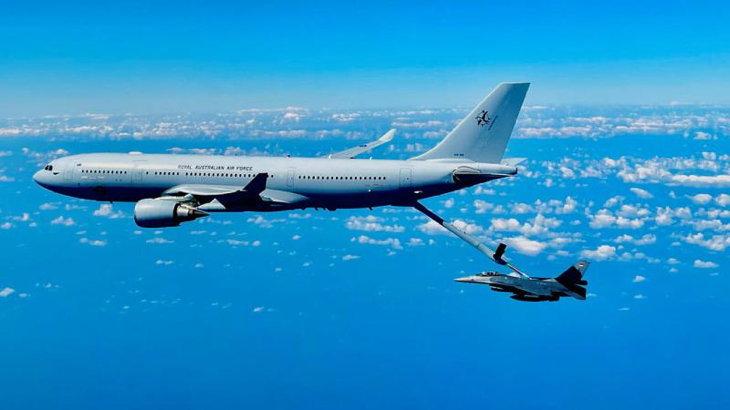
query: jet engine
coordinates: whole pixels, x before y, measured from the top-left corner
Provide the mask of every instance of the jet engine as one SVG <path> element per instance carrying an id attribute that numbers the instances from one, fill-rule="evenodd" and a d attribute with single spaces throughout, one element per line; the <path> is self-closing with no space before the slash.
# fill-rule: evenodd
<path id="1" fill-rule="evenodd" d="M 171 200 L 147 199 L 143 199 L 136 203 L 134 210 L 134 220 L 138 226 L 146 228 L 155 228 L 179 226 L 181 222 L 191 221 L 203 216 L 207 216 L 207 213 L 196 209 L 179 202 Z"/>

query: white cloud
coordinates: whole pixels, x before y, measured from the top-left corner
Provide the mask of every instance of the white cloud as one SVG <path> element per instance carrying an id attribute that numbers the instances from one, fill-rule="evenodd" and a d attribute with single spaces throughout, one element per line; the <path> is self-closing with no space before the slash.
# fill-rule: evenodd
<path id="1" fill-rule="evenodd" d="M 616 222 L 616 217 L 612 215 L 610 211 L 606 209 L 600 209 L 596 215 L 588 215 L 591 220 L 589 224 L 590 227 L 596 229 L 600 229 L 608 227 L 612 225 Z"/>
<path id="2" fill-rule="evenodd" d="M 473 205 L 476 209 L 475 213 L 479 214 L 483 214 L 489 212 L 494 209 L 494 205 L 486 201 L 478 199 L 474 201 Z"/>
<path id="3" fill-rule="evenodd" d="M 474 194 L 479 195 L 495 195 L 496 193 L 497 192 L 493 189 L 486 189 L 481 186 L 479 186 L 474 190 Z"/>
<path id="4" fill-rule="evenodd" d="M 455 202 L 456 201 L 452 198 L 449 198 L 443 202 L 444 207 L 448 209 L 452 208 L 454 206 Z"/>
<path id="5" fill-rule="evenodd" d="M 484 233 L 484 228 L 478 225 L 469 223 L 460 219 L 456 219 L 452 224 L 457 228 L 471 235 L 478 235 Z M 429 221 L 425 223 L 418 226 L 418 229 L 424 233 L 429 235 L 444 234 L 450 234 L 447 230 L 433 220 L 429 220 Z"/>
<path id="6" fill-rule="evenodd" d="M 260 313 L 264 311 L 265 307 L 263 306 L 257 306 L 259 307 L 254 307 L 252 310 L 253 313 Z"/>
<path id="7" fill-rule="evenodd" d="M 646 279 L 645 277 L 640 275 L 636 275 L 632 281 L 634 283 L 640 283 L 646 281 Z"/>
<path id="8" fill-rule="evenodd" d="M 606 208 L 610 208 L 622 202 L 625 198 L 622 196 L 615 196 L 611 198 L 610 198 L 605 202 L 603 206 Z"/>
<path id="9" fill-rule="evenodd" d="M 5 289 L 0 290 L 0 297 L 4 298 L 15 292 L 15 289 L 13 289 L 8 287 L 3 288 Z"/>
<path id="10" fill-rule="evenodd" d="M 596 229 L 601 229 L 611 227 L 614 225 L 619 228 L 626 229 L 637 229 L 643 227 L 646 217 L 650 212 L 644 208 L 638 208 L 631 205 L 622 205 L 620 209 L 616 213 L 616 217 L 609 209 L 601 209 L 594 215 L 587 215 L 590 220 L 589 227 Z"/>
<path id="11" fill-rule="evenodd" d="M 693 265 L 695 268 L 704 269 L 711 269 L 719 267 L 720 266 L 716 263 L 709 261 L 703 261 L 698 259 L 696 260 L 695 260 Z"/>
<path id="12" fill-rule="evenodd" d="M 11 229 L 13 226 L 13 224 L 9 222 L 5 222 L 1 224 L 0 225 L 0 229 L 7 230 Z"/>
<path id="13" fill-rule="evenodd" d="M 638 197 L 644 199 L 649 199 L 653 198 L 653 195 L 649 192 L 645 190 L 640 188 L 633 187 L 629 190 L 633 193 Z"/>
<path id="14" fill-rule="evenodd" d="M 261 215 L 257 215 L 254 217 L 248 218 L 246 222 L 252 224 L 257 225 L 263 228 L 269 228 L 273 227 L 275 223 L 287 222 L 284 218 L 272 219 L 266 219 Z"/>
<path id="15" fill-rule="evenodd" d="M 347 219 L 345 226 L 347 229 L 371 232 L 392 232 L 399 233 L 405 231 L 404 227 L 396 224 L 394 225 L 385 225 L 382 223 L 385 219 L 371 215 L 360 217 L 353 216 Z"/>
<path id="16" fill-rule="evenodd" d="M 724 187 L 730 187 L 730 175 L 715 175 L 711 176 L 701 175 L 673 175 L 669 181 L 670 184 L 694 187 L 713 187 L 717 188 Z"/>
<path id="17" fill-rule="evenodd" d="M 424 245 L 424 241 L 422 239 L 413 237 L 409 239 L 408 246 L 422 246 Z"/>
<path id="18" fill-rule="evenodd" d="M 565 199 L 564 203 L 561 208 L 557 208 L 556 207 L 555 212 L 559 214 L 567 214 L 572 212 L 576 209 L 577 203 L 578 202 L 569 196 Z"/>
<path id="19" fill-rule="evenodd" d="M 640 238 L 635 240 L 634 243 L 637 245 L 647 245 L 656 243 L 657 237 L 656 239 L 656 235 L 650 234 L 645 234 Z"/>
<path id="20" fill-rule="evenodd" d="M 718 195 L 715 199 L 716 204 L 723 207 L 730 205 L 730 195 L 724 194 L 725 193 Z"/>
<path id="21" fill-rule="evenodd" d="M 55 225 L 70 226 L 74 225 L 74 220 L 71 218 L 66 218 L 62 216 L 60 216 L 50 222 L 52 223 L 50 224 Z"/>
<path id="22" fill-rule="evenodd" d="M 708 194 L 697 194 L 693 196 L 689 196 L 689 199 L 694 203 L 698 205 L 704 205 L 712 201 L 712 196 Z"/>
<path id="23" fill-rule="evenodd" d="M 153 244 L 165 244 L 174 243 L 174 241 L 168 240 L 164 238 L 160 237 L 156 237 L 146 240 L 146 243 Z"/>
<path id="24" fill-rule="evenodd" d="M 571 179 L 575 178 L 575 174 L 573 170 L 564 166 L 560 167 L 561 176 L 565 179 Z"/>
<path id="25" fill-rule="evenodd" d="M 342 257 L 342 260 L 345 261 L 355 260 L 360 258 L 360 256 L 348 254 Z"/>
<path id="26" fill-rule="evenodd" d="M 297 234 L 297 235 L 292 236 L 292 240 L 296 241 L 301 239 L 302 238 L 301 236 Z"/>
<path id="27" fill-rule="evenodd" d="M 507 238 L 503 239 L 508 246 L 515 248 L 519 252 L 526 255 L 532 256 L 536 255 L 540 253 L 548 246 L 546 243 L 530 239 L 523 236 L 517 236 L 519 237 Z"/>
<path id="28" fill-rule="evenodd" d="M 642 294 L 635 294 L 633 298 L 637 300 L 641 300 L 646 299 L 646 298 L 647 297 Z"/>
<path id="29" fill-rule="evenodd" d="M 621 228 L 632 229 L 638 229 L 644 226 L 644 219 L 633 219 L 620 217 L 616 219 L 616 223 L 617 227 Z"/>
<path id="30" fill-rule="evenodd" d="M 396 249 L 401 249 L 402 247 L 399 239 L 395 238 L 389 238 L 381 240 L 374 239 L 364 235 L 360 235 L 360 236 L 356 238 L 352 238 L 352 241 L 355 241 L 361 244 L 365 244 L 385 246 L 391 246 Z"/>
<path id="31" fill-rule="evenodd" d="M 649 216 L 650 212 L 648 209 L 637 206 L 625 204 L 620 207 L 620 210 L 616 211 L 616 215 L 622 217 L 633 218 Z"/>
<path id="32" fill-rule="evenodd" d="M 122 211 L 118 211 L 114 212 L 111 204 L 101 204 L 99 208 L 93 212 L 93 216 L 106 217 L 111 219 L 115 219 L 124 217 L 124 213 Z"/>
<path id="33" fill-rule="evenodd" d="M 513 218 L 507 219 L 497 218 L 491 220 L 491 229 L 497 231 L 518 232 L 526 236 L 546 234 L 551 229 L 559 227 L 561 225 L 561 221 L 555 218 L 545 218 L 542 214 L 538 214 L 530 221 L 520 225 L 519 221 Z"/>
<path id="34" fill-rule="evenodd" d="M 83 244 L 87 244 L 91 246 L 102 247 L 106 246 L 108 242 L 101 240 L 91 240 L 87 238 L 83 237 L 79 239 L 79 242 Z"/>
<path id="35" fill-rule="evenodd" d="M 175 262 L 171 260 L 164 260 L 158 259 L 155 263 L 156 265 L 160 265 L 167 266 L 171 265 Z"/>
<path id="36" fill-rule="evenodd" d="M 717 139 L 717 138 L 710 134 L 702 131 L 696 131 L 694 135 L 695 135 L 693 139 L 698 140 L 708 140 Z"/>
<path id="37" fill-rule="evenodd" d="M 655 218 L 655 223 L 660 226 L 666 226 L 670 225 L 674 223 L 672 216 L 671 208 L 667 207 L 662 208 L 657 208 L 657 212 Z"/>
<path id="38" fill-rule="evenodd" d="M 20 215 L 22 216 L 14 216 L 10 218 L 14 221 L 22 222 L 26 222 L 30 221 L 30 214 L 26 212 L 25 212 Z"/>
<path id="39" fill-rule="evenodd" d="M 611 259 L 616 256 L 616 249 L 614 246 L 606 245 L 600 245 L 597 249 L 593 250 L 583 250 L 581 253 L 581 258 L 584 258 L 592 260 L 599 261 Z"/>
<path id="40" fill-rule="evenodd" d="M 50 210 L 54 210 L 58 208 L 55 204 L 49 203 L 45 203 L 41 205 L 40 204 L 39 209 L 45 211 Z"/>
<path id="41" fill-rule="evenodd" d="M 715 251 L 723 251 L 730 246 L 730 235 L 713 235 L 709 237 L 705 237 L 704 233 L 699 233 L 691 234 L 683 238 L 685 242 L 696 245 Z"/>
<path id="42" fill-rule="evenodd" d="M 614 243 L 631 243 L 639 246 L 653 244 L 656 242 L 656 235 L 652 234 L 646 234 L 639 238 L 634 238 L 633 236 L 624 234 L 614 239 Z"/>

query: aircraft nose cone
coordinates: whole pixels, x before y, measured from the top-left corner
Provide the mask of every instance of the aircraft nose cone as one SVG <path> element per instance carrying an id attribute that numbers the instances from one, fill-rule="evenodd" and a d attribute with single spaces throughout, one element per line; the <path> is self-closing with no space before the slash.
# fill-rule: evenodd
<path id="1" fill-rule="evenodd" d="M 43 170 L 38 170 L 33 176 L 33 180 L 39 185 L 45 188 L 48 184 L 46 172 Z"/>
<path id="2" fill-rule="evenodd" d="M 459 278 L 455 278 L 454 281 L 459 282 L 467 282 L 467 283 L 472 281 L 471 277 L 463 277 Z"/>

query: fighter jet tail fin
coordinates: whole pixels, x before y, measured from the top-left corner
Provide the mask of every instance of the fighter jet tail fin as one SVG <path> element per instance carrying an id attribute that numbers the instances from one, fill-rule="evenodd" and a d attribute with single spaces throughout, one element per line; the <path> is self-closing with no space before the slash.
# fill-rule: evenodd
<path id="1" fill-rule="evenodd" d="M 579 261 L 564 272 L 555 279 L 562 284 L 574 284 L 583 285 L 587 282 L 583 280 L 583 276 L 587 270 L 590 262 L 583 261 Z"/>
<path id="2" fill-rule="evenodd" d="M 556 281 L 575 294 L 577 298 L 582 300 L 586 298 L 586 289 L 584 286 L 588 284 L 583 278 L 584 275 L 589 266 L 589 262 L 584 261 L 580 261 L 555 278 Z"/>
<path id="3" fill-rule="evenodd" d="M 529 83 L 501 83 L 457 125 L 436 147 L 412 159 L 417 160 L 468 160 L 479 162 L 499 164 L 503 156 L 517 118 L 529 87 Z"/>

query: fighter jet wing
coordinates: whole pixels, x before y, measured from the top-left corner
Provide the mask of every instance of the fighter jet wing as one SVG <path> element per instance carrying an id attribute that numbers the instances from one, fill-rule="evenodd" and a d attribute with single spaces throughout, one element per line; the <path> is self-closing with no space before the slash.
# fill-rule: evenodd
<path id="1" fill-rule="evenodd" d="M 260 195 L 266 188 L 267 173 L 259 173 L 243 188 L 225 185 L 191 184 L 178 185 L 163 192 L 163 195 L 191 195 L 201 202 L 206 203 L 215 199 L 222 203 L 231 203 L 231 204 L 255 200 L 261 200 Z"/>
<path id="2" fill-rule="evenodd" d="M 394 137 L 396 129 L 391 129 L 382 136 L 382 137 L 375 141 L 365 144 L 328 155 L 327 158 L 334 159 L 351 159 L 356 157 L 356 156 L 369 151 L 379 146 L 391 141 Z"/>

